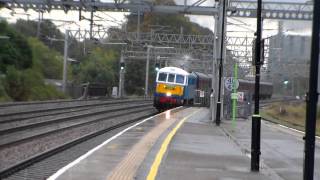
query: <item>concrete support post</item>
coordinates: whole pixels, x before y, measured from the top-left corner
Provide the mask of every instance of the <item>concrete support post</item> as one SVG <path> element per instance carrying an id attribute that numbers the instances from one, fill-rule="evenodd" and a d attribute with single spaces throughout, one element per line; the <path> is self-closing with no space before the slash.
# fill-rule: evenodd
<path id="1" fill-rule="evenodd" d="M 91 9 L 90 16 L 91 14 L 90 19 L 90 40 L 92 40 L 93 36 L 93 25 L 94 11 L 93 7 L 91 7 Z M 91 2 L 94 2 L 94 0 L 91 0 Z"/>
<path id="2" fill-rule="evenodd" d="M 121 98 L 123 97 L 123 93 L 124 85 L 123 87 L 124 83 L 123 84 L 124 80 L 124 77 L 125 69 L 120 68 L 119 77 L 119 86 L 118 93 L 118 97 Z M 120 64 L 123 63 L 124 63 L 123 51 L 121 51 Z"/>
<path id="3" fill-rule="evenodd" d="M 65 94 L 66 93 L 67 79 L 67 69 L 68 53 L 68 42 L 69 34 L 69 30 L 66 30 L 65 33 L 64 48 L 64 54 L 63 69 L 63 75 L 62 90 Z"/>
<path id="4" fill-rule="evenodd" d="M 219 127 L 222 116 L 223 112 L 222 109 L 223 104 L 222 101 L 223 97 L 221 92 L 223 91 L 223 63 L 224 56 L 225 47 L 224 49 L 225 43 L 224 44 L 225 32 L 225 17 L 226 9 L 227 3 L 226 5 L 226 0 L 220 0 L 219 9 L 219 31 L 220 29 L 219 38 L 220 38 L 219 45 L 220 46 L 219 53 L 219 72 L 218 93 L 218 97 L 216 113 L 216 125 Z"/>
<path id="5" fill-rule="evenodd" d="M 40 37 L 40 33 L 41 29 L 42 17 L 43 19 L 42 15 L 43 15 L 41 11 L 39 9 L 38 17 L 37 30 L 37 34 L 36 35 L 39 40 Z"/>
<path id="6" fill-rule="evenodd" d="M 150 54 L 150 50 L 152 46 L 149 46 L 148 44 L 147 49 L 147 55 L 146 66 L 146 70 L 145 85 L 145 97 L 149 96 L 148 95 L 148 91 L 149 79 L 149 68 Z"/>
<path id="7" fill-rule="evenodd" d="M 137 24 L 137 38 L 139 42 L 140 40 L 140 10 L 138 10 Z"/>
<path id="8" fill-rule="evenodd" d="M 213 53 L 212 70 L 212 82 L 211 86 L 212 90 L 210 98 L 211 98 L 211 102 L 210 106 L 211 112 L 211 118 L 212 122 L 214 122 L 216 115 L 216 110 L 215 106 L 217 102 L 217 88 L 216 84 L 217 80 L 216 74 L 217 76 L 216 69 L 217 68 L 216 66 L 218 54 L 217 55 L 218 51 L 217 42 L 218 20 L 217 16 L 214 16 L 215 25 L 214 26 L 214 36 Z"/>
<path id="9" fill-rule="evenodd" d="M 93 18 L 94 14 L 93 9 L 91 9 L 91 13 L 90 22 L 90 39 L 94 38 L 93 37 Z"/>

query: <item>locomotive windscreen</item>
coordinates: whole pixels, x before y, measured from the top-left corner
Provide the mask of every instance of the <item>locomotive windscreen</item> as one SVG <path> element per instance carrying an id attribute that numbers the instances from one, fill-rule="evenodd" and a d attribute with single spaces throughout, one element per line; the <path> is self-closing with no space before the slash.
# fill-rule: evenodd
<path id="1" fill-rule="evenodd" d="M 158 81 L 161 81 L 165 82 L 167 78 L 167 73 L 160 73 L 158 79 Z"/>

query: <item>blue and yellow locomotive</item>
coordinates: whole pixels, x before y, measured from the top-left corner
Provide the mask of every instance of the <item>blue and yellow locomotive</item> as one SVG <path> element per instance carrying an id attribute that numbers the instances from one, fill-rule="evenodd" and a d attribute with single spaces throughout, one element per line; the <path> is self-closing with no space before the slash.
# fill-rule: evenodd
<path id="1" fill-rule="evenodd" d="M 185 104 L 193 104 L 196 93 L 196 90 L 200 89 L 203 90 L 210 91 L 211 84 L 210 77 L 201 73 L 190 73 L 182 69 L 175 67 L 164 67 L 159 70 L 157 74 L 156 80 L 156 84 L 154 96 L 154 106 L 159 110 L 167 109 Z"/>

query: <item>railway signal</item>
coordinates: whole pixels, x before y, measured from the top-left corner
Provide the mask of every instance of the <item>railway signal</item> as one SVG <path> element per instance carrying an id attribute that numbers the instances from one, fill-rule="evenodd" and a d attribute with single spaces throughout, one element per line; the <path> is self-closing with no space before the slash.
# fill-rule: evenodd
<path id="1" fill-rule="evenodd" d="M 161 64 L 157 63 L 155 65 L 155 70 L 158 71 L 159 71 L 160 67 L 160 65 Z"/>
<path id="2" fill-rule="evenodd" d="M 124 70 L 125 66 L 125 64 L 126 63 L 122 62 L 120 64 L 120 69 L 123 70 Z"/>

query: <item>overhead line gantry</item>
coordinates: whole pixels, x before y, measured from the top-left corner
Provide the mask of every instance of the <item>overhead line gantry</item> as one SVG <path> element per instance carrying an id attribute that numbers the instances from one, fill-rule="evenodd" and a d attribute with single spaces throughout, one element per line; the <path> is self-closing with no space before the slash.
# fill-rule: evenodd
<path id="1" fill-rule="evenodd" d="M 96 11 L 134 12 L 138 13 L 149 12 L 157 13 L 176 14 L 208 15 L 213 15 L 218 14 L 218 7 L 205 5 L 205 1 L 201 1 L 201 3 L 186 4 L 186 0 L 184 4 L 178 5 L 158 5 L 151 2 L 143 1 L 139 2 L 131 1 L 122 1 L 114 0 L 114 2 L 86 1 L 82 0 L 78 1 L 69 0 L 0 0 L 1 5 L 11 9 L 15 8 L 30 9 L 39 10 L 39 9 L 48 11 L 55 10 L 63 10 L 66 12 L 71 10 Z M 313 3 L 297 3 L 279 2 L 273 1 L 275 2 L 264 2 L 262 8 L 262 17 L 266 19 L 275 19 L 298 20 L 312 20 L 312 16 Z M 239 17 L 256 18 L 257 3 L 255 1 L 241 0 L 230 0 L 228 12 L 228 16 L 233 17 Z"/>

